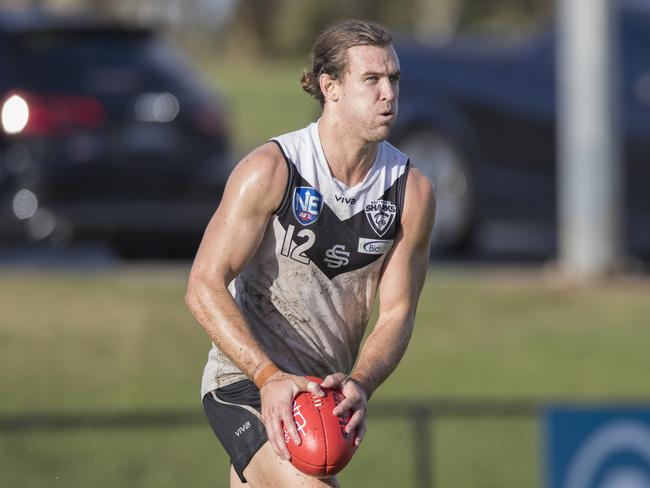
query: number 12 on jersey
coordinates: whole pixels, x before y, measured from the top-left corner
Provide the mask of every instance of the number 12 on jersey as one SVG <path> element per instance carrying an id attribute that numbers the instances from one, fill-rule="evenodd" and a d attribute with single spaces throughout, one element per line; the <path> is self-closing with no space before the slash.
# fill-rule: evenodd
<path id="1" fill-rule="evenodd" d="M 295 230 L 295 225 L 289 225 L 285 234 L 281 250 L 281 255 L 291 258 L 303 264 L 309 264 L 311 259 L 304 253 L 314 245 L 316 237 L 314 231 L 307 229 L 302 229 L 295 235 L 300 238 L 307 238 L 304 242 L 298 245 L 293 242 L 293 237 Z"/>

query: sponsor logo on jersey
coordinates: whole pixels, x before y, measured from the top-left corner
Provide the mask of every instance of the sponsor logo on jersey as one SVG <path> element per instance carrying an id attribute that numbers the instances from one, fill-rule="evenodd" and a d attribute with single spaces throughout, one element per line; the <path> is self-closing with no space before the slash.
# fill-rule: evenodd
<path id="1" fill-rule="evenodd" d="M 235 435 L 238 437 L 244 433 L 246 431 L 252 427 L 250 426 L 252 426 L 250 421 L 247 421 L 235 431 Z"/>
<path id="2" fill-rule="evenodd" d="M 337 244 L 331 248 L 326 251 L 324 260 L 329 268 L 338 268 L 349 264 L 350 252 L 345 250 L 345 245 Z"/>
<path id="3" fill-rule="evenodd" d="M 364 254 L 369 254 L 380 255 L 384 254 L 389 251 L 393 244 L 393 240 L 367 239 L 369 238 L 359 238 L 358 247 L 358 252 Z"/>
<path id="4" fill-rule="evenodd" d="M 321 194 L 315 189 L 311 187 L 296 187 L 294 191 L 293 200 L 293 209 L 294 215 L 299 222 L 304 225 L 309 225 L 315 222 L 318 218 L 321 212 L 323 204 L 323 199 Z"/>
<path id="5" fill-rule="evenodd" d="M 356 198 L 348 198 L 342 195 L 335 194 L 335 199 L 337 202 L 341 202 L 345 203 L 349 205 L 352 205 L 356 204 Z"/>
<path id="6" fill-rule="evenodd" d="M 376 200 L 365 206 L 365 212 L 370 225 L 379 237 L 383 236 L 389 228 L 395 218 L 396 212 L 396 205 L 389 201 L 383 200 Z"/>

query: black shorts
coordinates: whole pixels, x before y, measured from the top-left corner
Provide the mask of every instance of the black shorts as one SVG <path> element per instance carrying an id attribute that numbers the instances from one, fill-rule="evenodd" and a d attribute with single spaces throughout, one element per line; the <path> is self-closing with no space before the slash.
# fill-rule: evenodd
<path id="1" fill-rule="evenodd" d="M 243 380 L 205 394 L 202 403 L 208 420 L 214 432 L 229 455 L 233 466 L 241 481 L 246 482 L 243 472 L 255 454 L 268 440 L 266 430 L 261 420 L 261 402 L 259 389 L 249 380 Z"/>

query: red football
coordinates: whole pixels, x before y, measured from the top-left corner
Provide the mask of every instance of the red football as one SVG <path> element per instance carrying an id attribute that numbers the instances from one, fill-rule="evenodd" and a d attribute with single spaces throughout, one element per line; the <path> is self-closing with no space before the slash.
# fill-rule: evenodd
<path id="1" fill-rule="evenodd" d="M 327 396 L 321 397 L 314 396 L 306 392 L 299 393 L 294 400 L 293 407 L 293 414 L 301 441 L 301 445 L 296 445 L 285 429 L 285 439 L 291 458 L 292 464 L 301 471 L 309 475 L 317 477 L 324 477 L 334 475 L 343 469 L 351 459 L 355 451 L 354 440 L 354 432 L 346 433 L 345 428 L 350 418 L 349 411 L 342 417 L 333 416 L 332 410 L 345 398 L 341 392 L 337 390 L 323 388 Z M 319 378 L 308 377 L 313 381 L 322 382 Z"/>

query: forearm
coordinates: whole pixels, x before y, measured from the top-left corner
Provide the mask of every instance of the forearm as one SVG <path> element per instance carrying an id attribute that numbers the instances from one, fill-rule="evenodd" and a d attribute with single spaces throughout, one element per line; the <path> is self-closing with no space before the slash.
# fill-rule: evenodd
<path id="1" fill-rule="evenodd" d="M 368 398 L 390 376 L 402 358 L 406 350 L 413 331 L 414 313 L 394 313 L 390 315 L 380 316 L 372 332 L 365 341 L 354 369 L 351 375 L 366 391 Z"/>
<path id="2" fill-rule="evenodd" d="M 233 297 L 225 285 L 212 283 L 208 284 L 198 279 L 188 287 L 186 302 L 188 307 L 196 319 L 220 350 L 229 357 L 238 368 L 251 379 L 255 379 L 265 367 L 271 363 L 269 358 L 253 335 L 249 325 L 234 301 Z"/>

